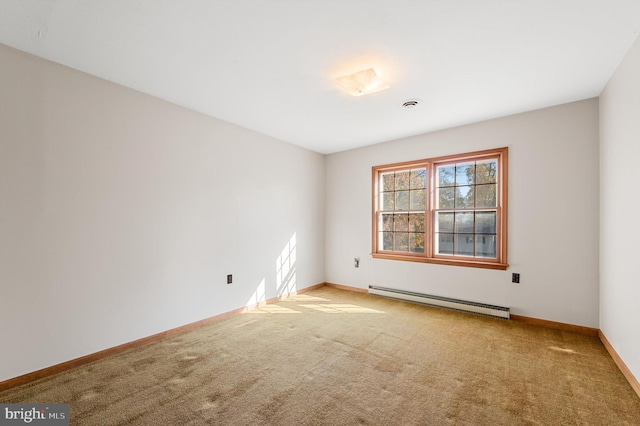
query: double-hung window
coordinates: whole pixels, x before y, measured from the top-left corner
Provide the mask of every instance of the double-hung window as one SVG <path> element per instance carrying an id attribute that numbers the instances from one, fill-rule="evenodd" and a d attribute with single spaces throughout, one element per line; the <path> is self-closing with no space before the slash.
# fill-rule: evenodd
<path id="1" fill-rule="evenodd" d="M 373 167 L 373 244 L 372 257 L 380 258 L 498 269 L 507 269 L 507 148 L 490 150 Z"/>

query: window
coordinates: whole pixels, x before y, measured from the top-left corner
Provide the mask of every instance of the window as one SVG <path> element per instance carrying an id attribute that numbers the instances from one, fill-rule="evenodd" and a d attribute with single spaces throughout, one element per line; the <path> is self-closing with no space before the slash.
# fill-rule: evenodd
<path id="1" fill-rule="evenodd" d="M 373 257 L 380 258 L 498 269 L 507 269 L 507 148 L 491 150 L 373 167 Z"/>

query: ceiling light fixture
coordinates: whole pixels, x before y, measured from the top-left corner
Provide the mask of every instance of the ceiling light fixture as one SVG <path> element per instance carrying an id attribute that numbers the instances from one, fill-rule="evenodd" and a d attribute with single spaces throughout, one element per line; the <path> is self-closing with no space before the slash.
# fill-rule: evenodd
<path id="1" fill-rule="evenodd" d="M 352 96 L 360 96 L 377 92 L 389 88 L 388 84 L 385 82 L 378 76 L 373 68 L 369 68 L 352 74 L 336 78 L 337 83 L 343 88 Z"/>

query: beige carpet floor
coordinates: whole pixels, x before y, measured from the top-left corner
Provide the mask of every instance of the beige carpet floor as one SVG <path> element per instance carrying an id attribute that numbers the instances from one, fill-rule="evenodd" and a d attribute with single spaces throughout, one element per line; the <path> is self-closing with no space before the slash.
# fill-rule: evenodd
<path id="1" fill-rule="evenodd" d="M 597 338 L 517 323 L 390 300 L 379 297 L 322 287 L 283 301 L 81 367 L 0 393 L 0 402 L 70 403 L 71 425 L 201 425 L 450 425 L 640 425 L 640 401 Z"/>

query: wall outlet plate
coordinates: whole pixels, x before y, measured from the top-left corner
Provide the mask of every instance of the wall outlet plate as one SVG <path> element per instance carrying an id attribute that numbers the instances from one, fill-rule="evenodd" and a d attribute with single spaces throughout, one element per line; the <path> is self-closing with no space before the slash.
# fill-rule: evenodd
<path id="1" fill-rule="evenodd" d="M 227 276 L 227 284 L 232 284 L 232 276 L 233 275 L 229 274 Z"/>
<path id="2" fill-rule="evenodd" d="M 512 273 L 512 283 L 520 283 L 520 274 L 518 273 Z"/>

